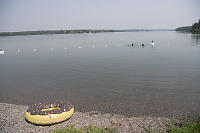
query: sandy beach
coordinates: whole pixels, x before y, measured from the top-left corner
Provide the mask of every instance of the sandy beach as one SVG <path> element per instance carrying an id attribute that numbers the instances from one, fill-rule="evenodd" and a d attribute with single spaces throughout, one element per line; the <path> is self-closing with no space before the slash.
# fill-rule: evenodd
<path id="1" fill-rule="evenodd" d="M 145 129 L 156 130 L 160 131 L 161 130 L 166 130 L 169 128 L 171 121 L 170 119 L 161 117 L 127 117 L 122 115 L 104 114 L 97 112 L 87 112 L 83 113 L 75 111 L 74 115 L 68 120 L 61 123 L 49 126 L 38 126 L 28 123 L 25 119 L 24 113 L 26 112 L 27 108 L 27 106 L 4 103 L 0 103 L 0 132 L 4 133 L 6 132 L 10 133 L 14 132 L 27 133 L 35 132 L 40 133 L 47 132 L 51 132 L 55 129 L 64 128 L 69 126 L 73 126 L 79 128 L 83 128 L 86 126 L 90 125 L 104 127 L 110 127 L 117 128 L 119 133 L 145 133 Z"/>

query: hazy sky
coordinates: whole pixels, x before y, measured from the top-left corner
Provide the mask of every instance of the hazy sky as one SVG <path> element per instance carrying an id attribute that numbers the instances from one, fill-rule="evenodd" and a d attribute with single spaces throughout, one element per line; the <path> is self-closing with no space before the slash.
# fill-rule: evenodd
<path id="1" fill-rule="evenodd" d="M 37 30 L 56 29 L 146 29 L 165 28 L 163 29 L 171 28 L 169 29 L 175 28 L 179 26 L 190 25 L 200 19 L 200 0 L 0 0 L 0 32 L 5 31 Z"/>

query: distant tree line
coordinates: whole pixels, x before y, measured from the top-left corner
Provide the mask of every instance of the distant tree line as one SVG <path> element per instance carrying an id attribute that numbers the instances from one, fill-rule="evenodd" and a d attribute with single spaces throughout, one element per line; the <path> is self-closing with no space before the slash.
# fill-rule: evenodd
<path id="1" fill-rule="evenodd" d="M 196 33 L 200 34 L 200 20 L 199 18 L 199 22 L 193 24 L 192 27 L 192 33 Z"/>
<path id="2" fill-rule="evenodd" d="M 50 30 L 34 31 L 28 31 L 12 32 L 0 32 L 0 36 L 10 36 L 25 35 L 34 35 L 49 34 L 69 34 L 84 33 L 95 33 L 110 32 L 132 32 L 147 31 L 172 31 L 169 29 L 141 29 L 125 30 L 98 30 L 84 29 L 80 29 L 78 30 Z"/>
<path id="3" fill-rule="evenodd" d="M 112 30 L 45 30 L 43 31 L 28 31 L 12 32 L 0 32 L 0 36 L 9 36 L 24 35 L 34 35 L 49 34 L 69 34 L 84 33 L 93 33 L 108 32 L 115 32 Z"/>
<path id="4" fill-rule="evenodd" d="M 185 26 L 183 27 L 179 27 L 175 29 L 175 31 L 186 32 L 192 32 L 192 26 Z"/>
<path id="5" fill-rule="evenodd" d="M 179 27 L 174 30 L 178 31 L 185 32 L 190 32 L 194 34 L 200 34 L 200 20 L 199 18 L 199 22 L 192 24 L 192 26 L 189 26 Z"/>

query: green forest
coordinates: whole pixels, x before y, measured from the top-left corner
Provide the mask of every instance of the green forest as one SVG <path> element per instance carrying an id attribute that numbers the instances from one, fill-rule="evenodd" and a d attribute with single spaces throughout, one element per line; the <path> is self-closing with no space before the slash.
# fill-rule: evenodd
<path id="1" fill-rule="evenodd" d="M 200 34 L 200 20 L 199 18 L 199 22 L 193 24 L 192 27 L 192 33 L 195 33 L 196 35 L 196 33 L 199 34 Z"/>
<path id="2" fill-rule="evenodd" d="M 200 20 L 199 18 L 199 22 L 197 22 L 193 24 L 191 25 L 193 26 L 187 26 L 181 27 L 174 29 L 177 31 L 186 32 L 190 32 L 194 34 L 200 34 Z"/>

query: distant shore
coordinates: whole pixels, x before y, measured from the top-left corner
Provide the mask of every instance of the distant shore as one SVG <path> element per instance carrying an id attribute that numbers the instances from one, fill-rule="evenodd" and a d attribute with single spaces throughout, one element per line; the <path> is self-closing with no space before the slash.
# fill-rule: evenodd
<path id="1" fill-rule="evenodd" d="M 200 34 L 200 18 L 199 21 L 193 24 L 191 25 L 193 26 L 185 26 L 176 28 L 175 31 L 182 32 L 186 32 L 194 34 Z"/>
<path id="2" fill-rule="evenodd" d="M 184 32 L 192 32 L 192 26 L 182 26 L 184 27 L 179 27 L 175 29 L 175 31 Z"/>
<path id="3" fill-rule="evenodd" d="M 27 31 L 11 32 L 0 32 L 0 36 L 11 36 L 26 35 L 34 35 L 49 34 L 71 34 L 86 33 L 98 33 L 113 32 L 134 32 L 149 31 L 175 31 L 172 29 L 138 29 L 122 30 L 102 30 L 86 29 L 80 29 L 78 30 L 48 30 L 32 31 Z"/>
<path id="4" fill-rule="evenodd" d="M 27 109 L 27 106 L 21 105 L 10 104 L 4 103 L 0 103 L 0 132 L 6 132 L 10 133 L 15 132 L 27 133 L 32 132 L 51 132 L 55 129 L 65 128 L 71 126 L 73 126 L 79 128 L 83 128 L 90 125 L 104 127 L 110 127 L 117 128 L 119 132 L 141 132 L 141 133 L 145 132 L 145 129 L 161 131 L 162 130 L 166 130 L 170 127 L 171 121 L 170 119 L 162 117 L 128 117 L 121 115 L 104 114 L 97 112 L 87 112 L 83 113 L 75 111 L 74 115 L 68 120 L 61 123 L 49 126 L 37 126 L 29 123 L 25 120 L 25 116 L 24 115 Z"/>

